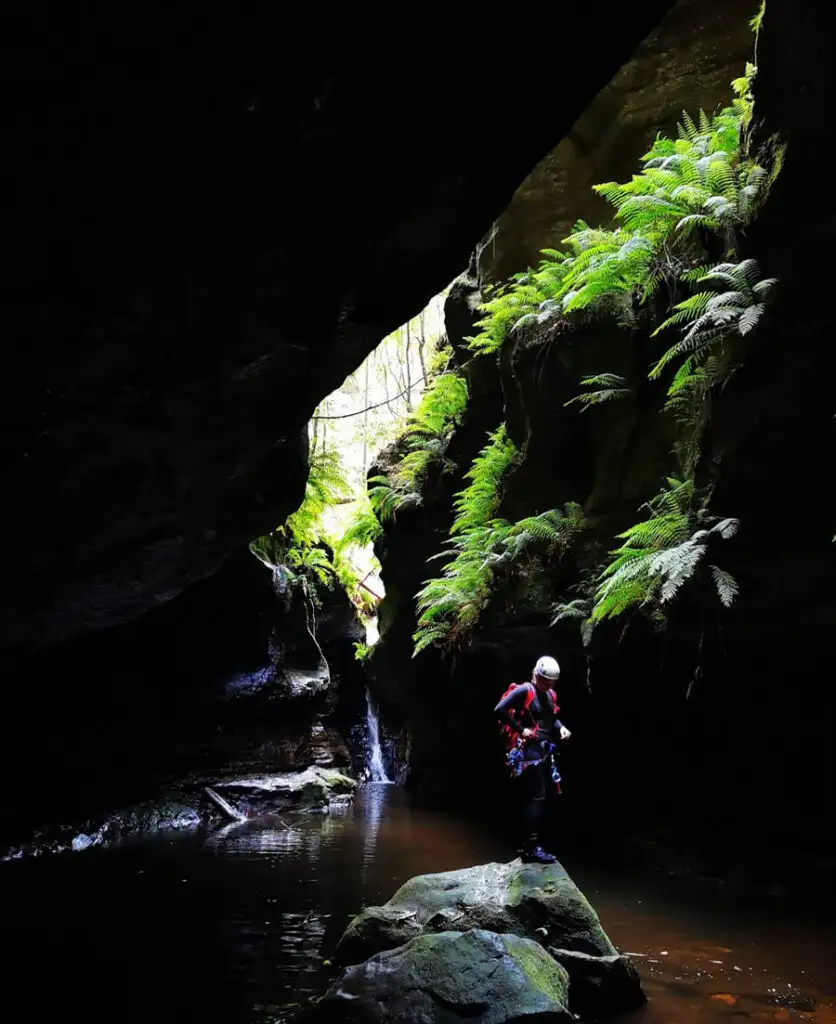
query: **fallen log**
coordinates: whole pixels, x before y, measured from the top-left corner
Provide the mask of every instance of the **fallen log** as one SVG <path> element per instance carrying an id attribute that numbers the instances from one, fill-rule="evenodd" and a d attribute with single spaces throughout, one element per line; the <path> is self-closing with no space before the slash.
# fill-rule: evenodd
<path id="1" fill-rule="evenodd" d="M 207 797 L 214 805 L 227 819 L 237 822 L 241 822 L 246 820 L 246 816 L 241 813 L 230 804 L 213 789 L 207 786 L 203 789 Z"/>

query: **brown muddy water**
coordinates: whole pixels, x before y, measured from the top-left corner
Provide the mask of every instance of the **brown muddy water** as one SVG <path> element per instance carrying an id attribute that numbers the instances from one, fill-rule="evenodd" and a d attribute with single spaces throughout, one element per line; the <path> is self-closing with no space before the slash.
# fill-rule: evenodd
<path id="1" fill-rule="evenodd" d="M 254 821 L 203 834 L 161 836 L 120 846 L 0 865 L 3 923 L 2 966 L 4 1019 L 31 1022 L 63 1020 L 251 1024 L 290 1020 L 335 974 L 327 962 L 346 923 L 364 905 L 385 902 L 403 881 L 418 873 L 454 869 L 514 856 L 501 840 L 464 819 L 411 809 L 397 787 L 374 784 L 343 814 L 294 820 L 288 829 L 278 821 Z M 747 1020 L 836 1024 L 836 928 L 674 896 L 662 879 L 594 870 L 566 860 L 566 867 L 593 903 L 616 946 L 636 957 L 650 1001 L 628 1024 L 730 1024 Z"/>

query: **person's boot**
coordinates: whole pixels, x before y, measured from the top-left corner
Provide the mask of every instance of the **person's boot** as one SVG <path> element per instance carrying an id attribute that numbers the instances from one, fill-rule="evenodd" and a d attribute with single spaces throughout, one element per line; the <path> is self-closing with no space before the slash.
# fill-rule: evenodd
<path id="1" fill-rule="evenodd" d="M 532 837 L 523 847 L 520 852 L 521 858 L 525 863 L 530 863 L 551 864 L 556 863 L 557 859 L 554 855 L 545 851 L 539 843 L 537 837 Z"/>

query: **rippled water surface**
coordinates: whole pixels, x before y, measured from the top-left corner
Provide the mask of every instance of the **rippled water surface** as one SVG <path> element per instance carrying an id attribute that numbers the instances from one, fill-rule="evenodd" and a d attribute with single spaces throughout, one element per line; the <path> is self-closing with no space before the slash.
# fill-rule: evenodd
<path id="1" fill-rule="evenodd" d="M 289 828 L 278 819 L 231 826 L 207 835 L 168 836 L 111 849 L 2 865 L 4 1003 L 8 1019 L 51 1021 L 71 1015 L 91 1021 L 263 1022 L 288 1020 L 334 976 L 327 961 L 347 921 L 362 905 L 384 902 L 401 883 L 416 873 L 454 869 L 514 855 L 501 841 L 463 819 L 411 810 L 396 787 L 379 785 L 364 791 L 355 807 L 340 815 L 294 820 Z M 567 866 L 596 907 L 616 945 L 636 956 L 651 1003 L 629 1024 L 685 1024 L 752 1019 L 836 1024 L 836 937 L 830 929 L 679 902 L 652 880 L 603 874 L 569 862 Z"/>

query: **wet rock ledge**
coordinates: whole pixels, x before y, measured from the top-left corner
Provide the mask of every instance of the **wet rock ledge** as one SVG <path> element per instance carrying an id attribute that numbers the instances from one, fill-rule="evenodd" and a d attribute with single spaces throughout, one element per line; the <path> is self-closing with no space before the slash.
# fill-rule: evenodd
<path id="1" fill-rule="evenodd" d="M 25 842 L 0 851 L 0 861 L 71 851 L 79 852 L 94 846 L 107 846 L 135 836 L 170 831 L 195 831 L 229 821 L 231 816 L 219 812 L 217 805 L 207 798 L 207 787 L 217 793 L 231 807 L 238 821 L 277 814 L 327 814 L 343 808 L 353 800 L 357 786 L 356 780 L 333 768 L 311 766 L 302 771 L 242 776 L 219 780 L 213 777 L 194 776 L 153 800 L 125 808 L 100 819 L 91 819 L 83 823 L 61 824 L 38 830 Z"/>
<path id="2" fill-rule="evenodd" d="M 527 865 L 518 860 L 411 878 L 383 907 L 366 907 L 346 929 L 334 957 L 343 970 L 324 996 L 301 1017 L 305 1024 L 408 1022 L 420 1024 L 454 1024 L 457 1020 L 488 1024 L 565 1021 L 633 1011 L 646 1003 L 637 971 L 629 959 L 617 951 L 601 926 L 596 912 L 560 865 Z"/>

